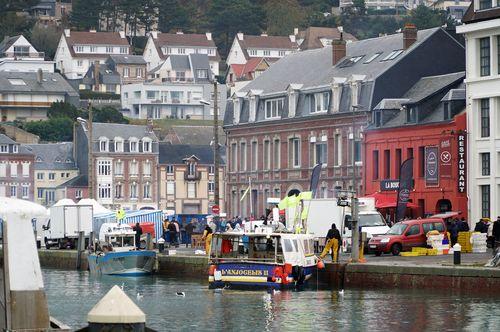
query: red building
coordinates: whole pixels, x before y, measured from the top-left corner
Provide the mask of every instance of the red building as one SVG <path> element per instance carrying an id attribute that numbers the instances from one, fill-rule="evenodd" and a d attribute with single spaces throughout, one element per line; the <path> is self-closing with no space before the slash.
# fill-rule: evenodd
<path id="1" fill-rule="evenodd" d="M 413 217 L 422 217 L 426 215 L 449 211 L 460 211 L 462 216 L 467 218 L 467 198 L 465 185 L 459 184 L 459 162 L 465 162 L 459 155 L 459 141 L 466 138 L 465 90 L 463 86 L 464 72 L 423 78 L 412 87 L 401 99 L 383 99 L 375 108 L 373 114 L 373 122 L 364 133 L 365 176 L 364 185 L 366 194 L 379 196 L 381 201 L 396 202 L 400 165 L 407 159 L 413 157 L 414 188 L 410 195 L 411 203 L 407 213 Z M 394 220 L 394 209 L 386 208 L 386 212 Z"/>

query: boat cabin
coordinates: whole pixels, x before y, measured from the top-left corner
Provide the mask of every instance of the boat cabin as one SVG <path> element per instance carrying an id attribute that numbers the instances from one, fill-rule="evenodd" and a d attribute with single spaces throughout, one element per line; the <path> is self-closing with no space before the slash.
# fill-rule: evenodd
<path id="1" fill-rule="evenodd" d="M 126 224 L 109 223 L 105 223 L 100 227 L 99 240 L 99 245 L 103 251 L 113 251 L 117 252 L 135 250 L 135 232 L 131 226 Z"/>

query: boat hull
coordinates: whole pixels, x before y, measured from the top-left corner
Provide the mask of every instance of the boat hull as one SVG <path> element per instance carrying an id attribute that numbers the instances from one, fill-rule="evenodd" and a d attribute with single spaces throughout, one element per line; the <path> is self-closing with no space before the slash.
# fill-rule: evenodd
<path id="1" fill-rule="evenodd" d="M 131 251 L 127 252 L 111 252 L 103 255 L 91 254 L 88 257 L 89 269 L 92 274 L 99 274 L 123 276 L 134 276 L 147 275 L 152 273 L 155 264 L 156 256 L 156 252 L 152 251 Z"/>
<path id="2" fill-rule="evenodd" d="M 293 288 L 300 284 L 305 283 L 311 276 L 315 266 L 301 267 L 300 270 L 296 267 L 296 273 L 287 275 L 283 274 L 283 265 L 277 264 L 247 263 L 219 263 L 212 266 L 213 271 L 209 277 L 209 288 L 231 288 L 246 289 L 265 288 L 280 289 Z"/>

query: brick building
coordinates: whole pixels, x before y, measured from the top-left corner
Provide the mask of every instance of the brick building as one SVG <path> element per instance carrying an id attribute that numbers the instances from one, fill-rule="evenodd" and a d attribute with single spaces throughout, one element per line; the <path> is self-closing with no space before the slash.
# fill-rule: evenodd
<path id="1" fill-rule="evenodd" d="M 445 74 L 464 70 L 464 48 L 452 35 L 440 28 L 418 31 L 410 25 L 402 33 L 347 43 L 343 40 L 333 40 L 333 46 L 290 54 L 277 62 L 251 83 L 233 95 L 226 108 L 224 127 L 227 136 L 228 156 L 226 200 L 229 215 L 249 216 L 252 204 L 254 217 L 265 212 L 267 197 L 284 197 L 291 189 L 309 190 L 309 179 L 312 168 L 319 163 L 324 165 L 319 186 L 319 197 L 332 197 L 336 189 L 355 189 L 360 193 L 364 192 L 362 166 L 363 160 L 360 135 L 370 121 L 372 109 L 384 98 L 400 98 L 419 80 L 425 76 Z M 240 201 L 243 193 L 248 187 L 249 178 L 252 178 L 252 193 Z M 353 158 L 356 166 L 357 174 L 353 184 Z"/>
<path id="2" fill-rule="evenodd" d="M 384 203 L 386 215 L 393 221 L 401 164 L 408 158 L 414 158 L 413 165 L 414 187 L 410 195 L 411 208 L 406 212 L 413 217 L 423 217 L 430 214 L 452 211 L 461 211 L 463 217 L 467 217 L 467 197 L 464 185 L 460 185 L 460 171 L 466 172 L 465 168 L 459 169 L 460 161 L 465 162 L 465 156 L 459 157 L 459 144 L 466 135 L 465 93 L 464 83 L 465 71 L 444 75 L 421 78 L 401 99 L 384 99 L 373 109 L 373 121 L 364 133 L 365 176 L 364 183 L 366 194 L 374 195 Z"/>

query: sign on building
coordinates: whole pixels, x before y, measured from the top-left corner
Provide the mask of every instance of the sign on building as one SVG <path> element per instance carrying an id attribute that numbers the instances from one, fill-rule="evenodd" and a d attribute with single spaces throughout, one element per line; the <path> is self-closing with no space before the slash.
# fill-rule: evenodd
<path id="1" fill-rule="evenodd" d="M 467 189 L 466 186 L 467 181 L 466 166 L 466 133 L 460 133 L 457 135 L 458 159 L 457 157 L 458 165 L 458 174 L 457 178 L 458 186 L 458 193 L 465 193 Z"/>
<path id="2" fill-rule="evenodd" d="M 442 138 L 440 142 L 440 148 L 439 152 L 440 152 L 439 156 L 440 156 L 439 160 L 440 166 L 440 174 L 441 178 L 451 178 L 452 174 L 452 160 L 451 141 L 452 141 L 451 137 L 446 137 L 448 138 Z"/>
<path id="3" fill-rule="evenodd" d="M 426 186 L 430 187 L 434 187 L 439 185 L 439 161 L 438 156 L 439 150 L 438 146 L 425 146 L 425 178 Z"/>

